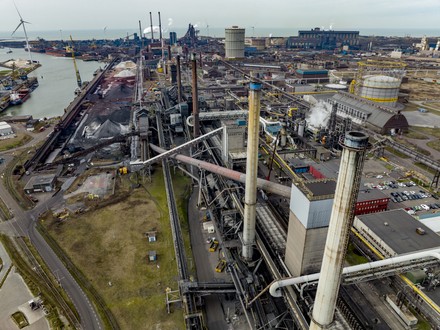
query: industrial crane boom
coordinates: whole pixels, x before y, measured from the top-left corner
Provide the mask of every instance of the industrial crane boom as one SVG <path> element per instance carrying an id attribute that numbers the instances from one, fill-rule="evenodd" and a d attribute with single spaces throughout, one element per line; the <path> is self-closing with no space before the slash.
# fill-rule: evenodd
<path id="1" fill-rule="evenodd" d="M 82 85 L 82 81 L 80 75 L 76 62 L 75 55 L 75 51 L 74 44 L 71 34 L 70 36 L 72 53 L 72 57 L 75 70 L 77 83 L 79 89 L 81 89 Z"/>

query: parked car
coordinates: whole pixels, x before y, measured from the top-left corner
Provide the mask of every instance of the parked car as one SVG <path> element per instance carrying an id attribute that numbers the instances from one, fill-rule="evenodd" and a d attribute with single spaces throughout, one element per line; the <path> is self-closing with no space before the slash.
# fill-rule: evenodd
<path id="1" fill-rule="evenodd" d="M 430 209 L 428 205 L 424 204 L 421 204 L 420 207 L 425 210 L 429 210 Z"/>

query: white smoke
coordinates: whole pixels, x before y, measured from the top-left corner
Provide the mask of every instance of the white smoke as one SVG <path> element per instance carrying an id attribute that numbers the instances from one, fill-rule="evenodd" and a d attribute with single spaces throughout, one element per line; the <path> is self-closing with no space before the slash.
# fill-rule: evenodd
<path id="1" fill-rule="evenodd" d="M 172 26 L 173 22 L 173 19 L 172 18 L 168 18 L 168 27 Z"/>
<path id="2" fill-rule="evenodd" d="M 313 106 L 310 110 L 306 119 L 309 127 L 313 128 L 314 129 L 319 129 L 327 126 L 331 114 L 332 108 L 331 104 L 328 103 L 323 101 L 319 101 L 318 103 Z"/>
<path id="3" fill-rule="evenodd" d="M 151 32 L 151 27 L 149 26 L 150 27 L 145 28 L 143 32 L 145 34 L 150 34 Z M 153 33 L 159 33 L 159 30 L 160 32 L 159 26 L 153 26 Z"/>
<path id="4" fill-rule="evenodd" d="M 273 34 L 271 32 L 269 35 L 269 38 L 272 38 Z"/>

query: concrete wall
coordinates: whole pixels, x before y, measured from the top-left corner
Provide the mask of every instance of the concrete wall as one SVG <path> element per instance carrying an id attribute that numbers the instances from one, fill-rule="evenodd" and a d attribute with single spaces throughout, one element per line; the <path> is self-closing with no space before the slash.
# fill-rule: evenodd
<path id="1" fill-rule="evenodd" d="M 333 199 L 318 200 L 310 201 L 304 194 L 296 185 L 292 185 L 292 189 L 290 203 L 290 209 L 295 215 L 306 229 L 309 229 L 323 227 L 327 227 L 329 223 L 330 217 L 333 201 Z"/>
<path id="2" fill-rule="evenodd" d="M 312 229 L 306 229 L 293 212 L 290 212 L 288 234 L 285 255 L 285 262 L 290 272 L 295 276 L 299 276 L 312 273 L 319 272 L 320 270 L 327 233 L 327 227 L 323 227 Z"/>
<path id="3" fill-rule="evenodd" d="M 378 236 L 377 236 L 375 232 L 368 227 L 368 225 L 363 222 L 357 217 L 355 217 L 353 222 L 353 226 L 356 230 L 360 232 L 363 237 L 367 239 L 367 240 L 371 244 L 384 255 L 388 257 L 396 256 L 397 254 L 389 245 Z"/>

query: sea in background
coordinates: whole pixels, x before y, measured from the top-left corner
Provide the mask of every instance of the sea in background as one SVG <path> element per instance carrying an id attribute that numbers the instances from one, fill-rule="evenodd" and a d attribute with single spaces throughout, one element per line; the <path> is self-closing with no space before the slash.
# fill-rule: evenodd
<path id="1" fill-rule="evenodd" d="M 71 58 L 57 57 L 39 53 L 31 53 L 33 61 L 39 61 L 43 65 L 28 75 L 38 77 L 39 85 L 31 94 L 31 97 L 21 105 L 9 107 L 0 116 L 9 115 L 31 115 L 35 118 L 54 117 L 62 115 L 65 109 L 75 97 L 74 92 L 77 86 L 75 72 L 73 62 Z M 93 73 L 100 67 L 104 67 L 105 64 L 92 61 L 86 62 L 77 59 L 77 65 L 83 82 L 84 81 L 90 81 L 93 77 Z M 0 63 L 12 59 L 29 59 L 29 54 L 23 49 L 12 48 L 12 53 L 7 54 L 8 48 L 0 49 Z"/>
<path id="2" fill-rule="evenodd" d="M 110 28 L 89 30 L 63 30 L 41 31 L 33 31 L 28 26 L 28 36 L 30 40 L 34 40 L 41 38 L 48 40 L 68 40 L 71 34 L 74 40 L 105 39 L 114 39 L 123 38 L 134 33 L 139 33 L 139 28 L 113 29 Z M 440 37 L 440 27 L 436 28 L 352 28 L 339 28 L 334 30 L 349 30 L 360 31 L 360 35 L 365 36 L 392 36 L 403 37 L 407 36 L 416 37 L 421 37 L 425 35 L 428 37 Z M 244 27 L 246 30 L 246 37 L 279 37 L 298 36 L 298 30 L 309 30 L 312 28 L 277 28 L 255 27 Z M 198 27 L 199 35 L 203 36 L 218 37 L 224 37 L 224 32 L 225 28 L 211 27 Z M 169 32 L 172 31 L 177 33 L 178 38 L 184 36 L 189 27 L 175 27 L 171 26 L 163 29 L 163 34 L 165 38 L 169 38 Z M 0 31 L 0 40 L 4 39 L 11 40 L 11 31 Z M 23 40 L 24 36 L 23 32 L 18 30 L 12 39 Z M 158 38 L 158 33 L 155 33 L 155 38 Z M 145 37 L 149 38 L 150 34 Z"/>

